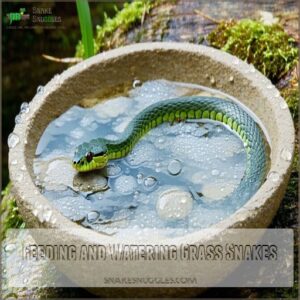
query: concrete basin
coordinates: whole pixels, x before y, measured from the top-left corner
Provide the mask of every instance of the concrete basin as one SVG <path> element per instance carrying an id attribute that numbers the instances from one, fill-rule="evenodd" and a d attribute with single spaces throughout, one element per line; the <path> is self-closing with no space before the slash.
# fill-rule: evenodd
<path id="1" fill-rule="evenodd" d="M 13 142 L 9 152 L 9 170 L 14 192 L 20 212 L 29 227 L 38 228 L 58 228 L 62 230 L 69 228 L 75 229 L 81 227 L 75 223 L 70 221 L 52 206 L 50 201 L 41 194 L 34 182 L 33 161 L 38 141 L 49 122 L 86 97 L 91 97 L 94 93 L 106 95 L 108 91 L 129 87 L 135 78 L 144 81 L 155 79 L 163 79 L 198 84 L 214 88 L 231 95 L 235 97 L 255 113 L 262 123 L 268 137 L 271 150 L 270 170 L 266 180 L 261 187 L 255 194 L 244 206 L 229 217 L 213 226 L 221 232 L 227 228 L 266 228 L 272 220 L 282 200 L 289 178 L 294 148 L 294 131 L 293 122 L 285 101 L 281 97 L 279 92 L 267 78 L 246 63 L 224 52 L 203 46 L 177 43 L 147 43 L 131 45 L 97 55 L 68 69 L 59 76 L 52 79 L 44 88 L 44 92 L 36 95 L 30 103 L 29 111 L 23 115 L 22 122 L 16 125 L 14 131 Z M 142 291 L 138 289 L 98 289 L 93 292 L 110 296 L 131 295 L 138 295 L 139 290 L 143 296 L 178 295 L 179 291 L 165 288 Z M 81 242 L 89 240 L 96 243 L 114 241 L 114 237 L 109 237 L 88 229 L 84 229 L 85 234 L 79 234 L 74 238 Z M 201 231 L 182 237 L 173 239 L 171 244 L 178 244 L 182 242 L 199 243 L 203 237 Z M 43 209 L 52 210 L 51 218 L 44 218 L 42 214 L 36 214 L 37 205 Z M 182 288 L 183 295 L 191 296 L 198 292 L 194 290 L 190 295 Z M 64 240 L 73 239 L 66 230 Z"/>

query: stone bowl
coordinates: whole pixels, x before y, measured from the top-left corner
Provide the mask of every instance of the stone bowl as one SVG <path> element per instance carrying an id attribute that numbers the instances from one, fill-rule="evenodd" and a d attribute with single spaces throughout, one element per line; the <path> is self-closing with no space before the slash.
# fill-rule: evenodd
<path id="1" fill-rule="evenodd" d="M 34 183 L 33 162 L 37 145 L 42 134 L 49 122 L 83 99 L 91 97 L 95 93 L 105 96 L 108 91 L 117 91 L 121 88 L 131 87 L 133 80 L 137 78 L 142 81 L 162 79 L 198 84 L 217 89 L 237 98 L 254 113 L 260 120 L 268 138 L 271 150 L 270 167 L 267 178 L 260 188 L 246 204 L 226 219 L 212 226 L 221 232 L 229 228 L 266 228 L 271 222 L 276 213 L 284 194 L 288 183 L 291 167 L 294 148 L 294 131 L 293 122 L 286 103 L 272 83 L 252 66 L 224 52 L 208 47 L 182 43 L 141 43 L 120 48 L 96 55 L 68 69 L 59 76 L 55 76 L 44 88 L 43 93 L 38 93 L 30 103 L 29 112 L 22 114 L 22 122 L 16 125 L 13 134 L 12 144 L 9 153 L 9 170 L 14 192 L 20 212 L 28 227 L 37 228 L 57 228 L 65 232 L 63 240 L 74 240 L 74 236 L 70 236 L 68 229 L 81 229 L 79 233 L 75 235 L 75 239 L 82 243 L 86 241 L 97 243 L 114 242 L 113 238 L 80 226 L 65 217 L 51 205 L 50 201 L 42 195 Z M 165 296 L 180 295 L 191 296 L 197 294 L 200 290 L 159 288 L 153 289 L 103 289 L 99 288 L 92 291 L 98 294 L 109 296 L 139 296 Z M 200 230 L 186 236 L 172 239 L 172 244 L 189 243 L 200 243 L 204 236 Z M 37 207 L 51 211 L 47 218 L 35 212 Z M 54 237 L 59 241 L 61 237 Z"/>

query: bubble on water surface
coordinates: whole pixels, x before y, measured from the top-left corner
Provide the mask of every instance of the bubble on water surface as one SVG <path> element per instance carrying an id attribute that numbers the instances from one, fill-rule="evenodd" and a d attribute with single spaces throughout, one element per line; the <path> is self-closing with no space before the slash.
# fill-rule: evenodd
<path id="1" fill-rule="evenodd" d="M 97 221 L 98 217 L 99 219 L 100 213 L 96 211 L 92 211 L 88 213 L 87 216 L 87 220 L 89 223 L 93 223 L 93 222 Z"/>
<path id="2" fill-rule="evenodd" d="M 149 177 L 144 178 L 144 184 L 147 189 L 152 189 L 157 184 L 157 180 L 156 178 L 152 176 L 147 176 Z"/>
<path id="3" fill-rule="evenodd" d="M 137 183 L 134 177 L 133 176 L 121 175 L 123 176 L 118 177 L 115 182 L 114 185 L 115 191 L 120 193 L 121 194 L 129 194 L 133 193 L 136 189 L 137 187 Z"/>
<path id="4" fill-rule="evenodd" d="M 127 161 L 128 161 L 130 165 L 138 165 L 142 163 L 152 161 L 156 161 L 157 159 L 157 155 L 155 149 L 155 148 L 152 144 L 148 143 L 145 143 L 141 142 L 136 145 L 132 151 L 127 157 Z"/>
<path id="5" fill-rule="evenodd" d="M 171 160 L 168 165 L 168 172 L 172 175 L 177 175 L 181 172 L 182 168 L 182 165 L 180 161 L 178 160 Z"/>
<path id="6" fill-rule="evenodd" d="M 158 214 L 161 219 L 168 220 L 177 220 L 184 219 L 189 214 L 192 209 L 193 204 L 193 200 L 192 196 L 189 192 L 182 190 L 178 188 L 171 188 L 161 192 L 157 201 L 156 208 Z"/>
<path id="7" fill-rule="evenodd" d="M 112 162 L 107 165 L 107 175 L 113 177 L 118 175 L 122 172 L 122 168 L 118 165 L 115 163 Z"/>
<path id="8" fill-rule="evenodd" d="M 13 133 L 10 133 L 8 137 L 8 147 L 10 148 L 14 148 L 20 141 L 20 140 L 17 134 Z"/>
<path id="9" fill-rule="evenodd" d="M 68 196 L 64 197 L 51 199 L 53 204 L 65 217 L 69 218 L 74 221 L 78 221 L 81 220 L 86 217 L 87 214 L 92 210 L 93 210 L 93 207 L 90 201 L 86 200 L 84 197 L 80 196 Z"/>

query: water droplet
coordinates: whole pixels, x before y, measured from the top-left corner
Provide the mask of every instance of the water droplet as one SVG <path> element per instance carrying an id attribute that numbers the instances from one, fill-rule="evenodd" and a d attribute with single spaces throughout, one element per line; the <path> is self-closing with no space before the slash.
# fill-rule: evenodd
<path id="1" fill-rule="evenodd" d="M 255 73 L 256 70 L 254 66 L 251 64 L 250 68 L 250 72 L 253 73 Z"/>
<path id="2" fill-rule="evenodd" d="M 17 160 L 12 160 L 10 164 L 13 165 L 17 165 L 18 161 L 17 163 Z"/>
<path id="3" fill-rule="evenodd" d="M 23 179 L 23 174 L 22 173 L 18 173 L 16 176 L 16 180 L 19 182 L 21 182 Z"/>
<path id="4" fill-rule="evenodd" d="M 23 281 L 24 284 L 27 284 L 28 282 L 28 278 L 24 278 Z"/>
<path id="5" fill-rule="evenodd" d="M 4 248 L 5 252 L 11 252 L 16 249 L 16 245 L 12 243 L 11 244 L 7 244 Z"/>
<path id="6" fill-rule="evenodd" d="M 51 218 L 52 214 L 52 210 L 51 210 L 48 208 L 46 208 L 43 213 L 43 217 L 44 221 L 49 222 Z"/>
<path id="7" fill-rule="evenodd" d="M 278 182 L 280 178 L 280 176 L 277 172 L 273 171 L 271 171 L 268 175 L 267 177 L 273 182 Z"/>
<path id="8" fill-rule="evenodd" d="M 288 107 L 288 103 L 287 105 L 286 101 L 282 100 L 284 101 L 280 101 L 280 108 L 283 109 L 287 109 Z"/>
<path id="9" fill-rule="evenodd" d="M 210 79 L 210 83 L 213 85 L 215 85 L 216 81 L 213 75 L 212 77 L 211 75 Z"/>
<path id="10" fill-rule="evenodd" d="M 27 102 L 23 102 L 20 107 L 20 113 L 28 113 L 29 111 L 29 104 Z"/>
<path id="11" fill-rule="evenodd" d="M 59 81 L 61 76 L 59 74 L 55 74 L 57 75 L 54 75 L 53 79 L 57 82 Z"/>
<path id="12" fill-rule="evenodd" d="M 240 62 L 238 58 L 235 58 L 233 62 L 235 65 L 238 65 Z"/>
<path id="13" fill-rule="evenodd" d="M 279 98 L 281 96 L 279 91 L 277 90 L 276 89 L 274 97 L 275 96 L 277 98 Z"/>
<path id="14" fill-rule="evenodd" d="M 136 79 L 135 79 L 132 84 L 133 88 L 134 88 L 138 87 L 142 85 L 142 82 L 140 80 Z"/>
<path id="15" fill-rule="evenodd" d="M 14 133 L 11 133 L 8 137 L 8 144 L 9 148 L 13 148 L 18 144 L 20 140 L 18 136 Z"/>
<path id="16" fill-rule="evenodd" d="M 292 152 L 285 148 L 283 148 L 281 152 L 281 158 L 287 161 L 291 161 L 292 159 Z"/>
<path id="17" fill-rule="evenodd" d="M 214 177 L 215 176 L 219 175 L 220 171 L 216 169 L 213 169 L 211 173 Z"/>
<path id="18" fill-rule="evenodd" d="M 177 175 L 181 172 L 182 168 L 181 162 L 178 160 L 172 160 L 168 165 L 168 172 L 172 175 Z"/>
<path id="19" fill-rule="evenodd" d="M 139 191 L 135 191 L 133 195 L 133 197 L 135 200 L 138 199 L 138 198 L 140 194 L 140 192 Z"/>
<path id="20" fill-rule="evenodd" d="M 233 83 L 234 81 L 234 77 L 232 76 L 229 77 L 229 82 Z"/>
<path id="21" fill-rule="evenodd" d="M 41 85 L 37 87 L 37 93 L 38 95 L 42 95 L 44 92 L 44 86 L 41 86 Z"/>
<path id="22" fill-rule="evenodd" d="M 87 220 L 89 223 L 93 223 L 99 218 L 100 214 L 100 213 L 96 211 L 92 211 L 88 213 L 87 216 Z"/>
<path id="23" fill-rule="evenodd" d="M 149 188 L 151 188 L 155 186 L 157 182 L 157 179 L 155 177 L 149 176 L 145 178 L 144 181 L 144 185 Z"/>
<path id="24" fill-rule="evenodd" d="M 137 180 L 138 184 L 141 184 L 143 181 L 143 177 L 145 176 L 141 173 L 138 173 L 137 176 Z"/>
<path id="25" fill-rule="evenodd" d="M 19 124 L 22 123 L 22 116 L 23 115 L 19 114 L 15 117 L 15 124 Z"/>

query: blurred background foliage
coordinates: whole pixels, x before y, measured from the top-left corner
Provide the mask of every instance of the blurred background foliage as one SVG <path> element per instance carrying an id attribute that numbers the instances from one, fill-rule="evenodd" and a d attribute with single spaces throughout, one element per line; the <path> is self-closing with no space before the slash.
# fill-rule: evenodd
<path id="1" fill-rule="evenodd" d="M 7 142 L 7 138 L 9 134 L 13 129 L 15 122 L 14 118 L 18 114 L 21 103 L 31 101 L 39 85 L 44 85 L 56 74 L 61 72 L 69 66 L 66 64 L 54 63 L 42 57 L 42 53 L 57 57 L 74 57 L 76 46 L 81 38 L 80 29 L 75 2 L 62 2 L 48 1 L 46 2 L 34 2 L 30 3 L 22 2 L 6 2 L 2 3 L 2 84 L 2 186 L 4 187 L 8 182 L 7 155 L 8 151 Z M 27 13 L 32 13 L 33 7 L 46 8 L 51 8 L 53 16 L 61 16 L 61 22 L 54 24 L 54 28 L 48 28 L 44 25 L 31 24 L 26 20 L 18 22 L 18 25 L 34 25 L 34 28 L 26 29 L 25 28 L 17 29 L 9 28 L 6 14 L 12 12 L 17 12 L 24 7 Z M 92 17 L 93 27 L 103 24 L 105 18 L 113 17 L 117 12 L 116 8 L 120 9 L 124 6 L 124 1 L 103 1 L 101 2 L 90 2 L 90 8 Z"/>

